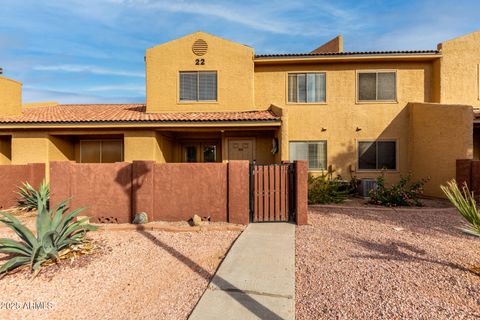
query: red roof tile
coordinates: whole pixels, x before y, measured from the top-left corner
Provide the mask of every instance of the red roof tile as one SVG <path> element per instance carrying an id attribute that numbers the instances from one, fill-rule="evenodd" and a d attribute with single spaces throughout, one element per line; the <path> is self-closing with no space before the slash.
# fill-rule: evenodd
<path id="1" fill-rule="evenodd" d="M 63 105 L 48 106 L 25 108 L 22 115 L 10 117 L 0 118 L 0 124 L 29 123 L 81 123 L 104 122 L 202 122 L 247 121 L 278 121 L 280 118 L 270 111 L 223 112 L 202 112 L 168 113 L 145 113 L 146 108 L 145 104 L 65 104 Z"/>

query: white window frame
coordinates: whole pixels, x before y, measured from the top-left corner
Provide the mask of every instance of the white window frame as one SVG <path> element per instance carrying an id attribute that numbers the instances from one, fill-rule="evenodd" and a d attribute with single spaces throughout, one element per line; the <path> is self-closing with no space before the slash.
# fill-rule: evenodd
<path id="1" fill-rule="evenodd" d="M 357 140 L 356 147 L 356 170 L 360 172 L 379 172 L 384 171 L 392 173 L 398 172 L 400 164 L 399 163 L 399 143 L 398 139 L 360 139 L 362 140 Z M 372 143 L 383 142 L 394 142 L 395 144 L 395 165 L 396 163 L 395 169 L 360 169 L 359 165 L 360 161 L 360 154 L 359 156 L 360 146 L 359 148 L 360 143 Z M 378 150 L 377 148 L 376 161 L 376 167 L 378 164 Z"/>
<path id="2" fill-rule="evenodd" d="M 207 70 L 195 71 L 197 70 L 185 71 L 183 70 L 178 72 L 178 86 L 177 84 L 178 91 L 178 103 L 183 104 L 189 104 L 193 103 L 197 104 L 206 103 L 217 103 L 218 101 L 218 90 L 219 76 L 217 71 L 213 70 Z M 198 100 L 199 92 L 199 78 L 198 74 L 200 73 L 215 73 L 216 75 L 216 100 Z M 197 74 L 197 100 L 181 100 L 181 74 L 183 73 L 188 73 Z"/>
<path id="3" fill-rule="evenodd" d="M 325 168 L 312 168 L 308 167 L 308 171 L 311 172 L 322 172 L 327 170 L 328 168 L 328 141 L 326 140 L 291 140 L 293 141 L 289 141 L 289 157 L 290 161 L 294 161 L 290 156 L 290 150 L 291 152 L 290 144 L 293 143 L 304 143 L 309 144 L 320 143 L 324 143 L 325 145 Z M 307 162 L 309 161 L 307 158 Z M 307 156 L 308 158 L 308 153 Z"/>
<path id="4" fill-rule="evenodd" d="M 318 71 L 291 71 L 287 72 L 286 81 L 286 102 L 287 104 L 298 105 L 322 105 L 327 104 L 328 89 L 327 88 L 327 72 L 325 71 L 320 70 Z M 314 102 L 290 102 L 289 99 L 289 76 L 292 74 L 316 74 L 319 73 L 324 74 L 325 78 L 325 99 L 324 101 Z M 297 91 L 298 89 L 298 81 L 297 83 Z"/>
<path id="5" fill-rule="evenodd" d="M 398 73 L 396 69 L 386 69 L 370 70 L 356 70 L 356 104 L 385 103 L 398 103 Z M 392 100 L 360 100 L 359 97 L 359 76 L 363 73 L 376 73 L 376 99 L 378 96 L 378 73 L 395 73 L 395 98 Z"/>

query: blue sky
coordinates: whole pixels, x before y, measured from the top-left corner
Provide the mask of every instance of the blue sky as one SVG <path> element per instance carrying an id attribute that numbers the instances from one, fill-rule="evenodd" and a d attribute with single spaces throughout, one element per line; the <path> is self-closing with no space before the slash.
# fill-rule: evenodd
<path id="1" fill-rule="evenodd" d="M 41 0 L 0 0 L 0 67 L 4 68 L 5 76 L 21 81 L 24 85 L 24 102 L 41 101 L 57 101 L 61 103 L 100 103 L 145 102 L 144 56 L 145 49 L 195 31 L 204 31 L 254 47 L 256 53 L 308 52 L 337 35 L 343 34 L 345 50 L 352 51 L 367 50 L 434 49 L 437 43 L 475 30 L 480 29 L 480 1 L 413 1 L 409 0 L 389 1 L 324 1 L 320 0 L 270 1 L 249 0 L 239 1 L 213 1 L 207 0 L 185 1 L 137 0 Z"/>

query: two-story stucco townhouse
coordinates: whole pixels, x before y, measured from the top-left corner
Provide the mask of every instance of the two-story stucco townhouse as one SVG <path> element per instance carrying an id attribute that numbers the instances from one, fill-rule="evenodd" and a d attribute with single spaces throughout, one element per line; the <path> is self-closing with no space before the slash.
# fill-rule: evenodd
<path id="1" fill-rule="evenodd" d="M 307 159 L 310 172 L 319 172 L 330 166 L 345 178 L 377 177 L 384 168 L 389 181 L 396 181 L 401 174 L 412 172 L 415 178 L 430 176 L 432 179 L 426 189 L 427 194 L 440 195 L 438 185 L 455 176 L 455 159 L 480 157 L 480 131 L 475 126 L 476 121 L 474 107 L 480 107 L 480 31 L 438 44 L 437 50 L 414 51 L 344 52 L 342 38 L 338 37 L 309 53 L 256 55 L 252 47 L 229 41 L 203 32 L 197 32 L 146 50 L 146 103 L 109 105 L 21 104 L 21 83 L 0 77 L 0 164 L 19 164 L 65 160 L 80 162 L 111 162 L 141 160 L 154 160 L 158 162 L 220 162 L 235 159 L 245 159 L 262 163 L 275 163 L 288 160 Z"/>

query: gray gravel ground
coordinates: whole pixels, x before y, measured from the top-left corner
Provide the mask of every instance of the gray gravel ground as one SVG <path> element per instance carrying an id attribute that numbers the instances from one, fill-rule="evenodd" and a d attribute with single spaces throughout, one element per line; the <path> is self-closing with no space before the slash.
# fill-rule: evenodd
<path id="1" fill-rule="evenodd" d="M 401 210 L 387 209 L 379 211 L 366 208 L 316 208 L 312 205 L 309 215 L 310 226 L 298 227 L 296 237 L 296 319 L 480 319 L 480 277 L 469 270 L 473 266 L 480 266 L 480 239 L 465 234 L 456 227 L 463 225 L 463 220 L 454 209 L 413 209 Z"/>
<path id="2" fill-rule="evenodd" d="M 0 280 L 0 319 L 186 319 L 207 286 L 209 280 L 239 232 L 223 231 L 184 233 L 169 233 L 157 231 L 122 231 L 118 232 L 94 232 L 90 237 L 103 244 L 103 249 L 98 255 L 81 257 L 73 266 L 68 266 L 68 262 L 62 262 L 61 267 L 51 266 L 34 280 L 25 272 L 9 275 Z M 43 302 L 52 303 L 51 307 L 42 310 L 28 308 L 28 302 Z M 21 304 L 20 310 L 6 310 L 5 303 Z M 5 233 L 5 229 L 0 229 L 0 238 L 13 235 Z M 0 264 L 6 259 L 5 255 L 0 255 Z"/>

